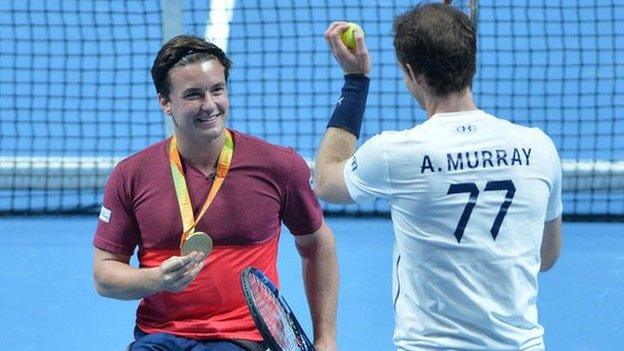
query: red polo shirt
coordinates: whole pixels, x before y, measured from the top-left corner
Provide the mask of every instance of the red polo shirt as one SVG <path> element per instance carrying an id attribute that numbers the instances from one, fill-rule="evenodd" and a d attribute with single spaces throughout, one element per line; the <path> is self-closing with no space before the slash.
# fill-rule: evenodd
<path id="1" fill-rule="evenodd" d="M 142 299 L 137 310 L 137 326 L 147 333 L 164 332 L 195 339 L 240 339 L 261 340 L 246 306 L 240 287 L 239 274 L 246 266 L 254 266 L 262 270 L 278 284 L 276 263 L 278 243 L 282 220 L 294 235 L 310 234 L 318 230 L 322 223 L 322 211 L 309 183 L 310 171 L 304 160 L 292 149 L 269 144 L 261 140 L 232 130 L 235 147 L 230 170 L 215 199 L 197 225 L 197 230 L 208 233 L 213 239 L 214 247 L 202 271 L 184 292 L 176 293 L 161 292 Z M 136 246 L 141 267 L 155 267 L 168 258 L 179 253 L 180 238 L 183 227 L 173 183 L 167 149 L 169 138 L 143 150 L 119 163 L 112 172 L 104 190 L 103 206 L 110 211 L 110 216 L 100 216 L 93 244 L 101 250 L 131 256 Z M 185 177 L 195 215 L 199 213 L 214 179 L 205 175 L 183 160 Z"/>

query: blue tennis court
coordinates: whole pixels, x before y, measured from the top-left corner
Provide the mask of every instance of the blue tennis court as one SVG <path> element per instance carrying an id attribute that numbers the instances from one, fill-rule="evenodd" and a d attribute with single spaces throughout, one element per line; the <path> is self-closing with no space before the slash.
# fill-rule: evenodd
<path id="1" fill-rule="evenodd" d="M 96 223 L 96 215 L 81 217 L 0 218 L 0 249 L 3 253 L 0 259 L 0 312 L 0 350 L 43 350 L 54 351 L 85 350 L 100 351 L 123 350 L 132 337 L 136 301 L 127 302 L 102 298 L 95 292 L 91 274 L 92 236 Z M 562 256 L 554 268 L 541 276 L 539 297 L 540 319 L 545 327 L 547 348 L 556 351 L 618 351 L 624 343 L 624 308 L 622 302 L 624 293 L 624 223 L 565 223 Z M 393 237 L 390 219 L 359 219 L 329 218 L 328 222 L 336 234 L 341 275 L 340 298 L 338 313 L 338 342 L 341 350 L 376 351 L 393 349 L 391 338 L 393 327 L 391 285 L 391 258 Z M 311 330 L 301 280 L 299 259 L 289 232 L 285 230 L 281 239 L 279 267 L 284 293 L 293 309 L 303 321 L 307 330 Z"/>

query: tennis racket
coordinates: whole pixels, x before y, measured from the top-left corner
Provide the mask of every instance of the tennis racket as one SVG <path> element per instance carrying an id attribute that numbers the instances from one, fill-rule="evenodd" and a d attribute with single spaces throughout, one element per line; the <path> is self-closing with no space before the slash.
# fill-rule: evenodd
<path id="1" fill-rule="evenodd" d="M 463 12 L 467 14 L 472 21 L 476 30 L 478 19 L 478 0 L 443 0 L 443 3 L 447 5 L 451 5 L 459 9 Z"/>
<path id="2" fill-rule="evenodd" d="M 257 327 L 264 339 L 265 344 L 269 347 L 271 351 L 313 351 L 315 350 L 298 321 L 285 300 L 274 285 L 264 273 L 258 269 L 253 267 L 248 267 L 241 274 L 241 286 L 249 309 Z"/>

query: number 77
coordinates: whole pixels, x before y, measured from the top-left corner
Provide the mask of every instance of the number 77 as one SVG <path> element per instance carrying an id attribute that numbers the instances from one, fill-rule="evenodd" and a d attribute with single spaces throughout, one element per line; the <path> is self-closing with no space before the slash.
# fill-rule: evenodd
<path id="1" fill-rule="evenodd" d="M 458 243 L 460 242 L 473 209 L 476 204 L 477 198 L 479 194 L 479 190 L 475 183 L 459 183 L 457 184 L 451 184 L 447 193 L 448 194 L 468 193 L 470 194 L 468 202 L 465 207 L 454 233 Z M 516 188 L 511 180 L 503 180 L 501 181 L 491 181 L 487 182 L 484 191 L 499 191 L 506 190 L 505 200 L 502 204 L 491 228 L 490 232 L 494 240 L 495 240 L 498 234 L 504 218 L 515 194 Z"/>

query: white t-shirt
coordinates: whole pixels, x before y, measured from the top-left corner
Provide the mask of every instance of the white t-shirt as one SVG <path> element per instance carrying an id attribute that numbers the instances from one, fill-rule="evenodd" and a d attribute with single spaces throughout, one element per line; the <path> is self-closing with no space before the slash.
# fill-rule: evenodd
<path id="1" fill-rule="evenodd" d="M 557 218 L 562 213 L 560 160 L 552 140 L 539 129 L 520 126 L 479 111 L 437 114 L 410 130 L 382 133 L 365 142 L 345 165 L 344 176 L 351 198 L 358 202 L 381 197 L 389 200 L 395 235 L 393 274 L 393 293 L 396 323 L 394 338 L 395 345 L 400 350 L 544 350 L 543 329 L 538 322 L 536 303 L 540 262 L 540 249 L 545 221 Z"/>

